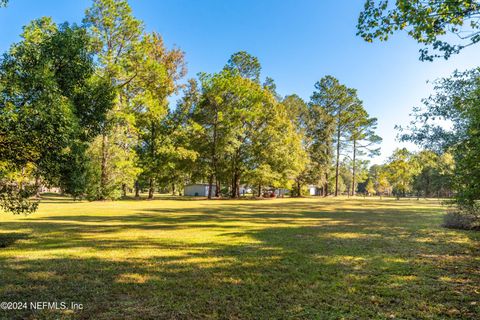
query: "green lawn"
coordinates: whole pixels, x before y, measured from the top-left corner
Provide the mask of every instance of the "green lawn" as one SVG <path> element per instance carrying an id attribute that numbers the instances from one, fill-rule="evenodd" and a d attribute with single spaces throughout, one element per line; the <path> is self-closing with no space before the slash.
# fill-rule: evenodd
<path id="1" fill-rule="evenodd" d="M 444 229 L 440 227 L 444 210 L 438 201 L 378 199 L 295 199 L 218 201 L 170 200 L 74 203 L 63 198 L 50 198 L 41 203 L 39 212 L 26 216 L 14 216 L 4 213 L 0 214 L 0 296 L 2 301 L 61 301 L 82 303 L 83 311 L 0 311 L 0 317 L 7 319 L 23 318 L 32 319 L 274 319 L 434 319 L 453 318 L 480 319 L 480 233 Z"/>

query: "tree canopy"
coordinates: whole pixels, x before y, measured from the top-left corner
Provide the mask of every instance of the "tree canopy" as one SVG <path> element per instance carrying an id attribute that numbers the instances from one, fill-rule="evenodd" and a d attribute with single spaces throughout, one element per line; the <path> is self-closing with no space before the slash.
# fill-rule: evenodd
<path id="1" fill-rule="evenodd" d="M 75 195 L 80 183 L 79 176 L 84 175 L 84 168 L 72 168 L 71 162 L 83 157 L 85 146 L 99 131 L 99 125 L 112 105 L 111 86 L 94 75 L 93 53 L 88 49 L 89 38 L 84 29 L 66 24 L 57 26 L 48 17 L 33 21 L 25 27 L 22 36 L 22 41 L 12 46 L 0 61 L 0 160 L 3 169 L 9 172 L 21 172 L 20 176 L 26 177 L 28 172 L 33 175 L 40 176 L 46 181 L 60 186 Z M 22 181 L 9 178 L 9 173 L 2 176 L 4 188 L 11 197 L 26 198 L 28 187 Z"/>
<path id="2" fill-rule="evenodd" d="M 368 42 L 378 39 L 385 42 L 395 31 L 405 30 L 409 36 L 426 46 L 420 50 L 420 59 L 430 61 L 437 57 L 442 57 L 446 59 L 467 47 L 476 44 L 480 39 L 480 26 L 479 22 L 480 12 L 480 3 L 475 0 L 396 0 L 395 2 L 386 0 L 366 0 L 363 11 L 359 16 L 357 28 L 360 36 Z"/>

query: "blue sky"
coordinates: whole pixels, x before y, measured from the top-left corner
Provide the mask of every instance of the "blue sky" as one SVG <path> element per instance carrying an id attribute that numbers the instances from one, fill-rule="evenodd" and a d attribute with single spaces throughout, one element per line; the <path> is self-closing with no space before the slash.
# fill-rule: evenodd
<path id="1" fill-rule="evenodd" d="M 379 119 L 379 133 L 383 138 L 382 155 L 372 160 L 380 164 L 396 147 L 403 146 L 395 140 L 394 124 L 407 125 L 412 107 L 420 105 L 420 100 L 432 93 L 432 86 L 425 81 L 449 75 L 456 69 L 463 70 L 477 66 L 480 49 L 480 45 L 468 49 L 447 61 L 439 60 L 432 63 L 418 61 L 419 44 L 400 32 L 384 43 L 366 43 L 356 35 L 356 21 L 364 0 L 295 0 L 236 0 L 130 0 L 135 17 L 144 21 L 147 30 L 160 32 L 169 46 L 176 46 L 185 51 L 190 78 L 201 72 L 215 72 L 221 69 L 233 52 L 245 50 L 259 58 L 262 64 L 262 75 L 274 78 L 280 95 L 296 93 L 307 100 L 312 92 L 314 83 L 327 74 L 333 75 L 348 86 L 356 88 L 368 112 Z M 10 0 L 9 7 L 0 9 L 0 51 L 5 52 L 13 42 L 18 41 L 23 26 L 33 19 L 43 16 L 51 16 L 57 22 L 80 22 L 86 8 L 92 3 L 87 0 Z"/>

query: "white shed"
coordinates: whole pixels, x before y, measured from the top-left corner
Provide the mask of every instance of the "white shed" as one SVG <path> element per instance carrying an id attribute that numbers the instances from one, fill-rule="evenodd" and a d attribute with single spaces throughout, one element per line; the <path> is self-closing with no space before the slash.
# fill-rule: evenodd
<path id="1" fill-rule="evenodd" d="M 321 194 L 321 192 L 320 188 L 317 187 L 313 185 L 309 185 L 308 187 L 309 193 L 309 195 L 313 196 L 317 196 Z"/>
<path id="2" fill-rule="evenodd" d="M 189 184 L 184 187 L 184 195 L 187 196 L 200 196 L 204 197 L 208 196 L 209 186 L 209 184 Z M 216 190 L 216 186 L 212 184 L 212 196 L 214 196 Z"/>
<path id="3" fill-rule="evenodd" d="M 290 191 L 289 189 L 281 188 L 277 189 L 275 189 L 274 192 L 277 197 L 282 197 L 289 193 Z"/>

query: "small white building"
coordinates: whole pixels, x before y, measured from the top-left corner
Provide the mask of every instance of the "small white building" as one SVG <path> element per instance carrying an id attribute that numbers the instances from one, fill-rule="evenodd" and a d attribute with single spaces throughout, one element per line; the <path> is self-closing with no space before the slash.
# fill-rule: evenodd
<path id="1" fill-rule="evenodd" d="M 241 195 L 250 194 L 252 193 L 252 189 L 250 187 L 244 186 L 240 186 L 239 190 L 239 194 Z"/>
<path id="2" fill-rule="evenodd" d="M 290 190 L 288 189 L 282 188 L 278 188 L 280 189 L 275 189 L 274 192 L 277 197 L 283 197 L 288 194 L 289 194 Z"/>
<path id="3" fill-rule="evenodd" d="M 184 195 L 187 196 L 199 196 L 204 197 L 208 196 L 209 188 L 209 184 L 189 184 L 184 187 Z M 212 196 L 214 196 L 216 191 L 216 185 L 212 185 Z"/>
<path id="4" fill-rule="evenodd" d="M 55 193 L 59 194 L 61 193 L 61 189 L 58 187 L 48 187 L 44 185 L 41 185 L 39 188 L 39 192 L 42 193 Z"/>
<path id="5" fill-rule="evenodd" d="M 322 195 L 321 194 L 321 189 L 313 185 L 309 185 L 308 187 L 309 195 L 314 196 Z"/>

